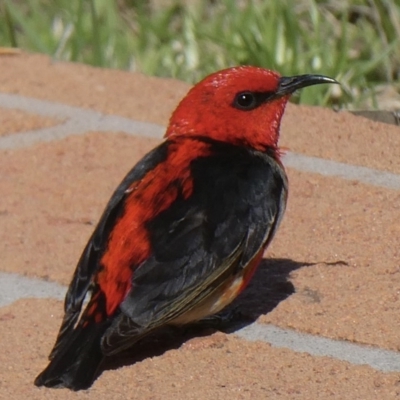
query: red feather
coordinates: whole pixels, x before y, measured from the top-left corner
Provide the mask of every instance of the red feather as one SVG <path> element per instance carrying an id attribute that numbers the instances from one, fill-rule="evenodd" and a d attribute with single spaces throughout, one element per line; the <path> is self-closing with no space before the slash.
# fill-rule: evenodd
<path id="1" fill-rule="evenodd" d="M 131 279 L 135 269 L 150 255 L 151 251 L 146 223 L 170 206 L 181 192 L 185 200 L 192 194 L 192 183 L 190 173 L 190 162 L 196 157 L 207 156 L 209 145 L 197 141 L 179 140 L 169 147 L 168 158 L 151 171 L 139 182 L 135 182 L 128 189 L 129 194 L 125 202 L 125 211 L 113 228 L 106 251 L 101 259 L 102 269 L 97 277 L 97 282 L 106 296 L 107 315 L 112 315 L 123 300 L 131 288 Z M 179 180 L 181 187 L 179 187 L 173 183 Z"/>

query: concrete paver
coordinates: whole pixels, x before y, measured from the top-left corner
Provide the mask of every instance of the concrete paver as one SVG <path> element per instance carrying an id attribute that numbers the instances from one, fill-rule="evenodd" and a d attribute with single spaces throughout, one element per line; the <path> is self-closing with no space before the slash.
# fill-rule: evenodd
<path id="1" fill-rule="evenodd" d="M 400 395 L 399 341 L 397 336 L 400 277 L 400 195 L 399 128 L 328 110 L 289 105 L 282 127 L 282 145 L 291 148 L 286 158 L 290 182 L 288 210 L 281 228 L 252 284 L 234 305 L 259 322 L 247 326 L 235 336 L 219 333 L 182 342 L 160 355 L 151 355 L 134 364 L 120 362 L 117 369 L 106 370 L 90 391 L 73 396 L 87 398 L 149 398 L 293 398 L 390 399 Z M 0 357 L 1 370 L 0 393 L 8 398 L 71 398 L 69 392 L 35 388 L 31 381 L 45 364 L 61 319 L 60 284 L 67 285 L 82 249 L 114 188 L 138 159 L 159 142 L 170 112 L 189 87 L 184 83 L 65 63 L 54 63 L 44 56 L 24 55 L 3 59 L 4 73 L 0 78 L 0 117 L 5 114 L 11 124 L 0 138 L 0 192 L 5 194 L 0 199 L 0 287 L 7 287 L 0 296 L 0 335 L 8 340 Z M 264 341 L 291 349 L 274 348 Z M 326 353 L 313 350 L 326 346 Z M 30 297 L 50 297 L 44 300 L 35 300 Z M 371 366 L 355 366 L 363 361 Z M 360 344 L 374 345 L 368 350 Z M 16 74 L 25 78 L 11 79 Z"/>
<path id="2" fill-rule="evenodd" d="M 9 345 L 0 355 L 1 394 L 10 399 L 51 399 L 58 400 L 75 398 L 90 399 L 174 399 L 265 399 L 269 398 L 324 399 L 383 399 L 394 398 L 400 394 L 399 373 L 383 373 L 366 366 L 358 366 L 325 357 L 316 357 L 283 349 L 274 348 L 264 342 L 250 342 L 218 333 L 206 337 L 191 339 L 177 349 L 169 348 L 160 356 L 147 357 L 133 365 L 118 364 L 103 373 L 88 392 L 72 393 L 67 390 L 53 390 L 31 387 L 32 371 L 40 370 L 45 364 L 45 359 L 52 344 L 52 337 L 56 334 L 62 314 L 56 300 L 22 300 L 1 309 L 0 316 L 0 335 L 8 337 Z M 47 321 L 44 326 L 37 321 Z"/>
<path id="3" fill-rule="evenodd" d="M 261 321 L 318 335 L 380 346 L 389 349 L 398 350 L 400 342 L 397 330 L 392 327 L 400 325 L 399 313 L 400 303 L 399 292 L 400 284 L 399 249 L 400 223 L 393 215 L 400 215 L 400 192 L 365 185 L 354 182 L 344 184 L 341 179 L 300 172 L 288 169 L 290 189 L 289 203 L 283 223 L 266 256 L 287 259 L 271 270 L 267 264 L 260 269 L 249 287 L 238 301 L 246 312 L 250 312 Z M 267 313 L 268 299 L 283 290 L 280 286 L 269 289 L 268 283 L 272 275 L 284 270 L 287 265 L 288 270 L 286 275 L 295 288 L 295 292 L 287 300 L 280 302 L 276 308 Z"/>
<path id="4" fill-rule="evenodd" d="M 369 167 L 396 173 L 400 173 L 400 160 L 399 154 L 395 149 L 400 149 L 400 135 L 398 126 L 379 123 L 371 120 L 342 111 L 334 114 L 331 110 L 318 107 L 314 108 L 303 106 L 293 106 L 288 109 L 289 113 L 282 121 L 282 137 L 281 146 L 286 146 L 292 151 L 306 155 L 313 156 L 359 166 Z"/>
<path id="5" fill-rule="evenodd" d="M 177 103 L 186 93 L 190 86 L 186 83 L 170 79 L 160 79 L 118 70 L 111 70 L 91 67 L 87 65 L 53 61 L 48 57 L 43 55 L 22 53 L 19 57 L 1 57 L 2 74 L 0 76 L 0 85 L 2 93 L 22 94 L 27 97 L 60 102 L 68 105 L 77 106 L 102 112 L 134 119 L 140 121 L 151 122 L 165 125 Z"/>
<path id="6" fill-rule="evenodd" d="M 29 131 L 39 129 L 56 125 L 62 121 L 58 120 L 54 120 L 25 112 L 17 109 L 8 109 L 0 107 L 0 136 L 9 135 L 13 133 L 20 132 Z"/>
<path id="7" fill-rule="evenodd" d="M 0 218 L 3 228 L 0 232 L 0 250 L 3 255 L 2 271 L 17 272 L 27 275 L 45 278 L 65 284 L 69 283 L 75 265 L 85 244 L 93 230 L 109 197 L 122 178 L 144 153 L 150 150 L 160 140 L 130 136 L 123 134 L 101 134 L 88 132 L 88 135 L 73 135 L 63 140 L 40 144 L 24 149 L 0 152 L 0 192 L 9 194 L 0 202 Z"/>

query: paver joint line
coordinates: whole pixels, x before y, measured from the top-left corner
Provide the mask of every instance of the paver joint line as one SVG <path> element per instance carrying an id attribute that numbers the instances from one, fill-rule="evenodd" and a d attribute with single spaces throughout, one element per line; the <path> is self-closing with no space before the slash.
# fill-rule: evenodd
<path id="1" fill-rule="evenodd" d="M 357 166 L 305 155 L 288 152 L 284 158 L 284 165 L 300 171 L 311 172 L 326 176 L 338 177 L 344 179 L 357 181 L 366 184 L 396 190 L 400 190 L 400 175 L 389 172 L 383 171 L 361 166 Z"/>
<path id="2" fill-rule="evenodd" d="M 269 343 L 275 347 L 284 347 L 299 352 L 304 352 L 316 356 L 326 356 L 349 362 L 358 365 L 368 365 L 377 370 L 384 372 L 396 372 L 400 371 L 400 353 L 393 351 L 336 340 L 326 338 L 297 332 L 293 330 L 283 329 L 270 324 L 269 325 L 255 323 L 241 329 L 235 333 L 241 337 L 252 341 L 259 340 Z"/>
<path id="3" fill-rule="evenodd" d="M 84 134 L 88 131 L 119 132 L 125 132 L 129 134 L 160 138 L 164 134 L 165 128 L 159 125 L 145 122 L 135 121 L 128 118 L 112 115 L 106 115 L 94 110 L 80 108 L 53 102 L 35 99 L 13 94 L 8 94 L 0 93 L 0 107 L 12 109 L 17 109 L 47 117 L 58 118 L 67 120 L 52 127 L 22 132 L 0 138 L 0 149 L 9 149 L 24 148 L 39 142 L 46 142 L 54 140 L 59 140 L 71 135 L 80 135 Z"/>
<path id="4" fill-rule="evenodd" d="M 256 322 L 232 333 L 246 340 L 253 341 L 259 340 L 270 344 L 275 347 L 286 348 L 298 352 L 304 352 L 316 356 L 326 356 L 358 365 L 368 365 L 377 370 L 385 372 L 400 372 L 400 353 L 356 344 L 297 332 L 293 330 L 279 328 L 273 325 L 260 324 Z M 67 288 L 54 282 L 46 282 L 39 279 L 24 277 L 17 274 L 0 272 L 0 307 L 4 307 L 19 299 L 26 298 L 54 298 L 62 301 Z"/>

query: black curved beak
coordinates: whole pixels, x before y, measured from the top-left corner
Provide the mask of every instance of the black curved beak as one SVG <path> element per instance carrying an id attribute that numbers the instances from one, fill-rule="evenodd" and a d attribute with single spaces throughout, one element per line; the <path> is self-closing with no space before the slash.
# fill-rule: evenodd
<path id="1" fill-rule="evenodd" d="M 332 78 L 326 76 L 320 75 L 307 74 L 305 75 L 301 75 L 289 77 L 281 77 L 279 80 L 279 85 L 275 95 L 280 96 L 284 96 L 290 94 L 299 89 L 309 86 L 328 83 L 335 84 L 339 84 L 339 82 Z"/>

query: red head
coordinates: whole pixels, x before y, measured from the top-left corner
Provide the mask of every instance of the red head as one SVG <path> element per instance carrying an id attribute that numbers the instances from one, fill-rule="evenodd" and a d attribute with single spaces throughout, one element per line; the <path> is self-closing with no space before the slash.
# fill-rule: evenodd
<path id="1" fill-rule="evenodd" d="M 206 136 L 214 139 L 248 146 L 261 150 L 271 147 L 276 148 L 279 136 L 279 129 L 282 115 L 289 97 L 295 90 L 303 87 L 321 83 L 338 83 L 334 80 L 325 76 L 315 75 L 304 75 L 292 77 L 281 77 L 275 72 L 257 67 L 243 66 L 223 70 L 210 75 L 201 81 L 191 89 L 172 114 L 166 136 Z"/>

